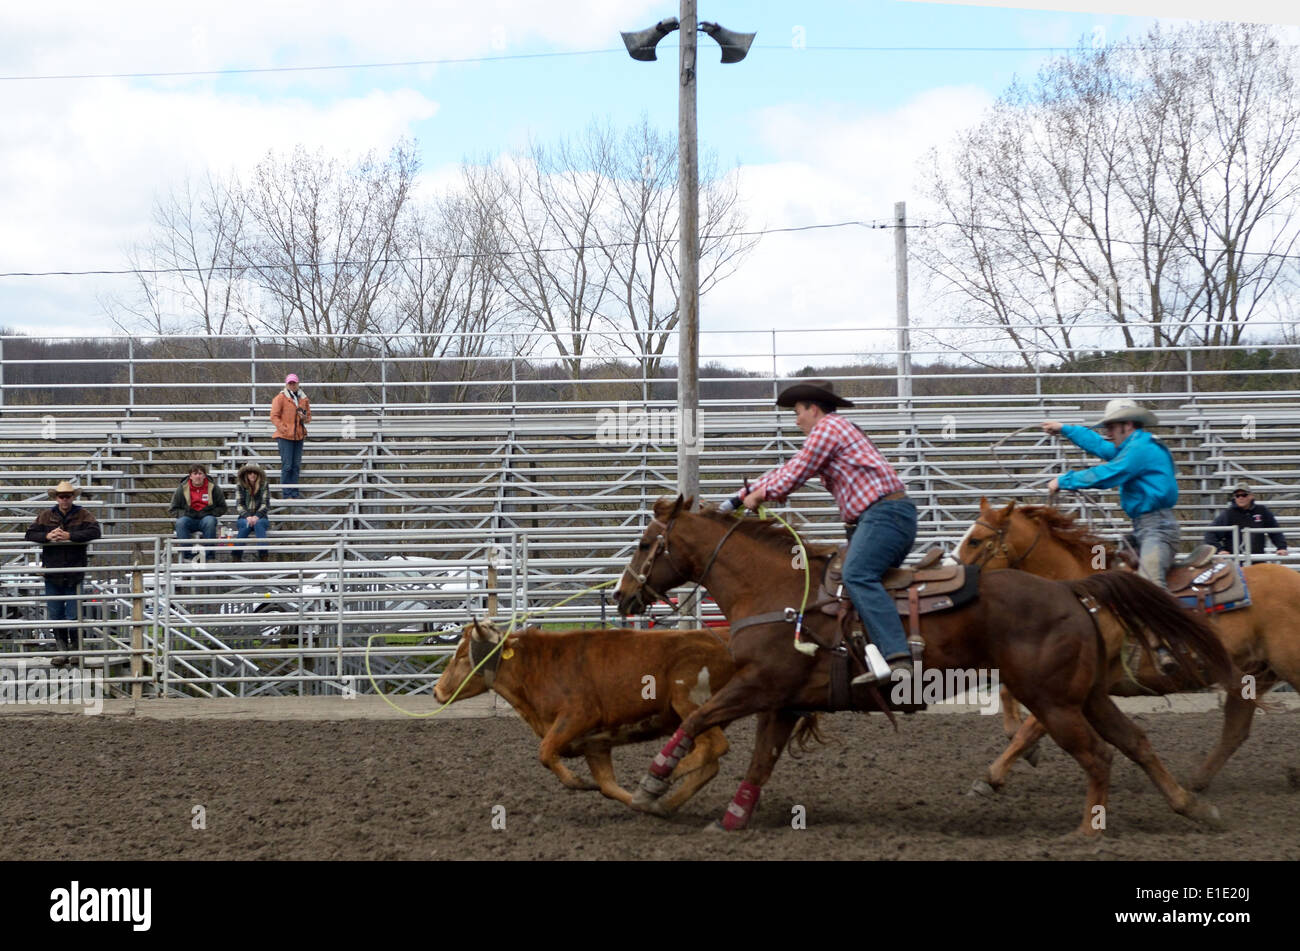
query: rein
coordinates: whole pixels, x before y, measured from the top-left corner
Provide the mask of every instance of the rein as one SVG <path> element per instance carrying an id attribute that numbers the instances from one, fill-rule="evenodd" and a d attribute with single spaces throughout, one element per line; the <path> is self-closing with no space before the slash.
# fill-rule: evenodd
<path id="1" fill-rule="evenodd" d="M 668 616 L 679 612 L 683 604 L 690 603 L 703 585 L 726 542 L 739 527 L 744 516 L 738 513 L 733 523 L 718 542 L 706 563 L 698 581 L 678 566 L 669 549 L 668 536 L 676 516 L 664 523 L 655 518 L 650 523 L 663 526 L 663 532 L 657 536 L 640 570 L 631 575 L 639 584 L 641 590 L 651 595 L 658 601 L 670 601 L 667 597 L 647 583 L 655 561 L 661 553 L 666 556 L 675 573 L 695 583 L 696 587 L 687 598 L 681 599 Z M 762 518 L 770 516 L 782 524 L 795 540 L 803 564 L 804 576 L 804 592 L 799 610 L 789 607 L 776 611 L 740 619 L 730 624 L 732 634 L 748 626 L 781 622 L 795 625 L 794 649 L 810 657 L 818 650 L 818 644 L 802 639 L 802 627 L 811 588 L 811 570 L 807 551 L 801 538 L 791 525 L 778 514 L 760 505 L 759 513 Z"/>
<path id="2" fill-rule="evenodd" d="M 1001 554 L 1008 559 L 1008 568 L 1015 569 L 1030 555 L 1041 539 L 1043 532 L 1043 525 L 1036 520 L 1036 532 L 1033 540 L 1023 554 L 1017 555 L 1007 539 L 1008 526 L 1005 524 L 999 529 L 978 518 L 974 524 L 994 532 L 993 537 L 985 540 L 980 559 L 972 563 L 979 567 L 983 568 L 995 554 Z"/>
<path id="3" fill-rule="evenodd" d="M 666 556 L 673 571 L 695 584 L 694 590 L 684 599 L 679 599 L 678 604 L 671 609 L 668 616 L 679 613 L 685 603 L 693 603 L 708 574 L 726 542 L 734 531 L 741 525 L 738 518 L 720 540 L 707 561 L 698 581 L 692 579 L 689 572 L 682 571 L 673 558 L 668 546 L 668 534 L 676 517 L 674 516 L 665 524 L 656 518 L 651 520 L 651 524 L 663 525 L 664 530 L 655 540 L 641 571 L 631 576 L 639 583 L 641 589 L 654 596 L 655 602 L 662 601 L 671 603 L 669 598 L 649 585 L 648 581 L 654 562 L 661 552 Z"/>

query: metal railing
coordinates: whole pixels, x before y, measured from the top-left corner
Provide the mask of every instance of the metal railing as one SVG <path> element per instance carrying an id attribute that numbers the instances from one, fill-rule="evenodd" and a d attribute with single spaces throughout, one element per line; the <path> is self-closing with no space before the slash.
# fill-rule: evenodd
<path id="1" fill-rule="evenodd" d="M 484 354 L 439 361 L 400 353 L 419 337 L 373 338 L 373 360 L 310 356 L 285 338 L 220 342 L 232 355 L 158 357 L 148 340 L 130 340 L 126 359 L 37 360 L 14 356 L 23 339 L 0 338 L 0 522 L 0 635 L 9 635 L 0 662 L 51 658 L 37 550 L 20 537 L 54 481 L 76 475 L 104 528 L 80 595 L 86 647 L 71 655 L 104 672 L 112 691 L 207 696 L 365 692 L 366 640 L 379 635 L 368 656 L 382 690 L 428 691 L 449 648 L 435 628 L 466 620 L 443 599 L 398 596 L 404 570 L 380 556 L 401 554 L 451 563 L 476 574 L 478 597 L 495 596 L 501 610 L 545 607 L 623 570 L 655 497 L 671 493 L 676 477 L 675 379 L 653 357 L 617 357 L 617 335 L 591 335 L 588 343 L 611 350 L 579 357 L 583 378 L 568 379 L 558 356 L 520 334 L 484 338 Z M 1037 364 L 993 373 L 938 347 L 951 363 L 944 372 L 914 373 L 911 398 L 899 400 L 894 329 L 703 334 L 701 484 L 707 497 L 729 495 L 742 480 L 788 460 L 803 438 L 773 397 L 800 367 L 853 367 L 823 372 L 859 405 L 844 415 L 863 426 L 899 471 L 921 511 L 920 548 L 960 537 L 973 520 L 981 497 L 1045 501 L 1037 493 L 1052 475 L 1096 461 L 1036 430 L 1009 435 L 1046 417 L 1090 423 L 1108 399 L 1125 394 L 1154 406 L 1179 463 L 1184 537 L 1192 543 L 1226 504 L 1224 487 L 1243 477 L 1262 487 L 1287 534 L 1300 528 L 1300 396 L 1297 346 L 1271 345 L 1273 366 L 1227 371 L 1204 365 L 1211 356 L 1244 363 L 1253 347 L 1180 349 L 1164 368 L 1123 377 Z M 270 562 L 184 564 L 164 513 L 170 493 L 195 455 L 214 462 L 213 475 L 229 487 L 241 461 L 262 461 L 276 491 Z M 278 496 L 278 464 L 266 411 L 286 368 L 300 372 L 315 412 L 302 468 L 306 498 L 287 507 Z M 812 542 L 842 537 L 830 496 L 810 489 L 790 499 L 790 512 Z M 217 377 L 206 402 L 175 402 L 172 379 L 198 364 Z M 593 597 L 547 616 L 555 624 L 614 622 L 609 605 Z M 66 363 L 114 376 L 92 391 L 53 383 L 52 369 Z M 1112 497 L 1099 531 L 1126 524 Z M 484 574 L 494 549 L 503 583 L 489 585 Z M 1130 354 L 1136 364 L 1168 356 L 1148 347 Z M 195 543 L 209 555 L 230 551 L 220 539 Z M 41 394 L 59 397 L 49 404 L 23 402 Z M 1267 380 L 1259 392 L 1231 388 Z M 928 351 L 912 349 L 914 367 Z"/>
<path id="2" fill-rule="evenodd" d="M 407 403 L 453 409 L 468 399 L 493 412 L 552 410 L 558 402 L 607 406 L 611 387 L 638 401 L 672 400 L 676 388 L 671 363 L 658 354 L 638 353 L 640 335 L 631 331 L 577 331 L 561 335 L 579 352 L 560 353 L 550 335 L 518 332 L 459 334 L 474 345 L 463 355 L 431 356 L 421 350 L 437 334 L 220 336 L 104 337 L 103 342 L 127 353 L 101 357 L 62 357 L 48 346 L 62 339 L 85 344 L 86 338 L 41 337 L 42 356 L 20 353 L 33 338 L 0 336 L 0 406 L 31 411 L 69 409 L 63 394 L 75 394 L 82 413 L 150 411 L 175 405 L 174 388 L 186 385 L 191 412 L 263 413 L 288 369 L 300 373 L 307 393 L 324 388 L 337 409 L 398 411 Z M 1289 323 L 1254 320 L 1236 345 L 1125 345 L 1113 322 L 1070 325 L 1075 339 L 1088 342 L 1069 351 L 1071 365 L 1027 335 L 1022 354 L 1004 342 L 959 344 L 946 342 L 974 332 L 968 324 L 913 327 L 909 377 L 900 377 L 896 328 L 701 331 L 701 398 L 716 405 L 755 405 L 774 396 L 779 383 L 804 367 L 857 365 L 858 369 L 821 374 L 863 389 L 875 406 L 923 407 L 967 401 L 990 405 L 1075 394 L 1091 402 L 1127 388 L 1139 398 L 1189 402 L 1263 390 L 1293 401 L 1300 386 L 1300 346 Z M 89 394 L 85 382 L 58 382 L 41 371 L 54 366 L 83 369 L 97 380 Z M 196 388 L 191 368 L 203 364 L 211 378 Z M 676 353 L 675 333 L 668 333 L 665 353 Z M 1119 367 L 1115 353 L 1122 350 L 1131 366 Z M 923 339 L 943 340 L 946 344 L 914 345 Z M 981 394 L 970 391 L 991 384 L 998 389 Z"/>

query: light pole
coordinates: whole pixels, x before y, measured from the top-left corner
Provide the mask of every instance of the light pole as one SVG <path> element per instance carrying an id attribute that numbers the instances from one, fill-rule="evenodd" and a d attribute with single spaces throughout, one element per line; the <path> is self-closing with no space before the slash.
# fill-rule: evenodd
<path id="1" fill-rule="evenodd" d="M 649 29 L 621 34 L 630 56 L 637 61 L 654 61 L 656 44 L 669 33 L 680 28 L 678 168 L 679 194 L 679 269 L 678 460 L 678 489 L 685 497 L 698 499 L 700 431 L 698 377 L 699 347 L 699 323 L 698 158 L 696 112 L 696 75 L 697 29 L 710 35 L 721 47 L 723 64 L 743 60 L 756 34 L 730 32 L 714 22 L 696 23 L 696 0 L 680 0 L 680 19 L 666 18 Z"/>

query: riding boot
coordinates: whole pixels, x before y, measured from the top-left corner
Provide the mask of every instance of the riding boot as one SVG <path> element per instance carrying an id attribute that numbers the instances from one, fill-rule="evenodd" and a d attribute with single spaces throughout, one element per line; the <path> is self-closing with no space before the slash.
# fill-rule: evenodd
<path id="1" fill-rule="evenodd" d="M 269 551 L 266 549 L 262 549 L 258 551 L 257 557 L 259 561 L 264 562 L 269 561 Z"/>
<path id="2" fill-rule="evenodd" d="M 867 671 L 852 679 L 851 685 L 872 684 L 886 684 L 890 682 L 892 675 L 894 662 L 885 660 L 876 646 L 869 643 L 866 648 L 866 663 Z M 907 668 L 909 675 L 911 668 L 910 655 L 907 659 Z"/>

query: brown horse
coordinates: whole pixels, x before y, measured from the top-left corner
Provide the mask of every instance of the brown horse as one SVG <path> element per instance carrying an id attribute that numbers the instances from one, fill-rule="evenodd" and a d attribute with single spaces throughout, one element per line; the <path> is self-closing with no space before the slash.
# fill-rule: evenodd
<path id="1" fill-rule="evenodd" d="M 1141 766 L 1177 814 L 1217 826 L 1218 810 L 1181 788 L 1157 758 L 1143 732 L 1118 709 L 1107 693 L 1107 670 L 1099 627 L 1118 626 L 1117 614 L 1146 625 L 1173 644 L 1195 649 L 1226 685 L 1232 680 L 1230 663 L 1206 622 L 1183 611 L 1174 598 L 1137 576 L 1116 572 L 1078 581 L 1054 582 L 1011 570 L 981 576 L 978 599 L 948 612 L 928 615 L 922 621 L 925 667 L 952 670 L 993 670 L 1045 725 L 1050 735 L 1077 760 L 1090 779 L 1080 834 L 1092 836 L 1103 829 L 1113 744 Z M 829 710 L 830 659 L 825 649 L 808 656 L 793 648 L 793 623 L 781 619 L 737 629 L 741 620 L 800 606 L 804 590 L 804 571 L 792 564 L 790 534 L 768 522 L 722 514 L 712 509 L 696 512 L 680 497 L 660 500 L 618 587 L 620 613 L 637 613 L 674 586 L 693 581 L 707 588 L 731 623 L 735 671 L 728 683 L 688 717 L 656 758 L 631 805 L 646 809 L 667 788 L 663 781 L 701 733 L 751 714 L 759 714 L 757 742 L 746 776 L 720 824 L 725 830 L 745 827 L 795 721 L 795 710 Z M 803 636 L 829 644 L 834 618 L 809 615 Z M 810 570 L 819 578 L 829 550 L 809 549 Z"/>
<path id="2" fill-rule="evenodd" d="M 1114 547 L 1076 523 L 1075 519 L 1049 506 L 1017 506 L 1015 501 L 998 508 L 981 499 L 981 515 L 958 544 L 957 559 L 986 568 L 1013 568 L 1051 579 L 1084 578 L 1114 562 Z M 1300 574 L 1278 564 L 1255 564 L 1242 569 L 1252 598 L 1252 606 L 1214 615 L 1212 625 L 1235 666 L 1255 677 L 1253 696 L 1259 697 L 1285 679 L 1300 691 Z M 1228 689 L 1224 706 L 1225 718 L 1221 738 L 1188 785 L 1197 792 L 1206 789 L 1217 772 L 1248 736 L 1257 703 L 1240 689 Z M 1138 674 L 1139 685 L 1125 673 L 1123 661 L 1124 632 L 1108 631 L 1105 644 L 1114 694 L 1167 693 L 1188 688 L 1150 668 Z M 990 767 L 985 781 L 994 791 L 1004 784 L 1013 761 L 1036 744 L 1044 733 L 1041 723 L 1031 716 L 1020 727 L 1007 750 Z"/>

